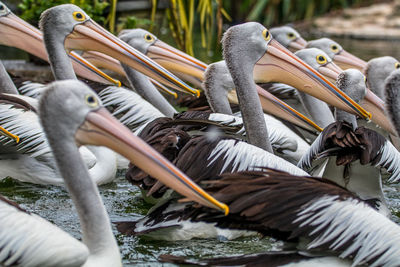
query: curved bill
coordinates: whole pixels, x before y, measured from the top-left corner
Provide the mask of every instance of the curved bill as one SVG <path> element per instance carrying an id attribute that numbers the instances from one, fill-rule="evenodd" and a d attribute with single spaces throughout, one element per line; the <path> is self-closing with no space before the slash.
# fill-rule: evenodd
<path id="1" fill-rule="evenodd" d="M 94 50 L 108 55 L 139 71 L 145 75 L 166 85 L 177 90 L 182 90 L 198 96 L 201 95 L 199 91 L 191 87 L 182 81 L 167 70 L 149 58 L 127 44 L 107 31 L 90 19 L 80 24 L 75 25 L 74 30 L 66 38 L 64 44 L 66 49 L 87 51 L 88 50 Z"/>
<path id="2" fill-rule="evenodd" d="M 353 114 L 361 116 L 363 118 L 370 119 L 371 114 L 365 110 L 353 100 L 340 90 L 332 83 L 319 73 L 281 45 L 275 40 L 271 40 L 268 45 L 265 55 L 261 57 L 254 67 L 254 78 L 256 82 L 281 82 L 290 85 L 331 105 Z"/>
<path id="3" fill-rule="evenodd" d="M 122 76 L 126 75 L 119 61 L 109 56 L 99 52 L 93 51 L 85 51 L 82 53 L 82 57 L 97 67 L 110 70 Z"/>
<path id="4" fill-rule="evenodd" d="M 150 80 L 156 88 L 160 91 L 172 96 L 176 99 L 178 97 L 177 93 L 176 93 L 173 91 L 167 88 L 167 87 L 160 83 L 152 79 L 150 79 Z"/>
<path id="5" fill-rule="evenodd" d="M 4 128 L 0 126 L 0 135 L 2 135 L 9 138 L 13 140 L 18 144 L 20 140 L 19 136 L 13 134 Z"/>
<path id="6" fill-rule="evenodd" d="M 148 49 L 146 55 L 179 77 L 193 84 L 198 87 L 200 87 L 203 80 L 203 76 L 208 64 L 206 64 L 169 45 L 165 43 L 160 40 L 156 40 Z"/>
<path id="7" fill-rule="evenodd" d="M 199 187 L 189 178 L 170 162 L 150 146 L 137 136 L 133 135 L 131 131 L 120 123 L 104 108 L 99 109 L 91 112 L 87 115 L 85 120 L 78 130 L 75 137 L 78 143 L 82 144 L 97 145 L 104 145 L 120 154 L 128 159 L 137 166 L 150 175 L 186 197 L 203 205 L 223 211 L 226 215 L 230 212 L 228 206 L 216 200 Z"/>
<path id="8" fill-rule="evenodd" d="M 354 68 L 359 70 L 363 73 L 367 65 L 367 62 L 363 60 L 344 50 L 342 50 L 332 58 L 335 64 L 336 64 L 341 68 L 344 70 L 351 68 Z"/>
<path id="9" fill-rule="evenodd" d="M 18 48 L 36 56 L 48 62 L 48 56 L 43 41 L 42 32 L 20 18 L 11 12 L 4 16 L 0 17 L 0 44 Z M 95 81 L 100 83 L 120 86 L 120 82 L 112 78 L 91 64 L 74 52 L 71 52 L 69 56 L 71 58 L 74 71 L 80 76 L 89 80 Z"/>
<path id="10" fill-rule="evenodd" d="M 307 43 L 308 42 L 301 37 L 299 37 L 289 43 L 288 47 L 290 51 L 297 51 L 306 48 Z"/>
<path id="11" fill-rule="evenodd" d="M 373 122 L 392 134 L 397 135 L 393 125 L 386 115 L 385 116 L 384 102 L 369 89 L 367 87 L 367 92 L 364 98 L 360 103 L 362 107 L 368 110 L 372 115 L 371 119 Z M 333 63 L 329 63 L 321 67 L 317 70 L 320 72 L 328 78 L 328 79 L 336 81 L 337 77 L 343 71 Z"/>

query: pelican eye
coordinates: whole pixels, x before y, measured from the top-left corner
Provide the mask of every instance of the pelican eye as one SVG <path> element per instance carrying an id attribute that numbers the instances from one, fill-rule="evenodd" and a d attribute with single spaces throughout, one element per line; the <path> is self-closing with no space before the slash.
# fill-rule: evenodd
<path id="1" fill-rule="evenodd" d="M 264 29 L 262 33 L 263 37 L 266 41 L 269 41 L 271 39 L 271 35 L 267 29 Z"/>
<path id="2" fill-rule="evenodd" d="M 154 41 L 154 37 L 150 34 L 145 34 L 144 38 L 146 41 L 147 42 L 153 42 Z"/>
<path id="3" fill-rule="evenodd" d="M 327 62 L 327 60 L 325 56 L 321 55 L 317 55 L 316 58 L 317 62 L 321 65 L 326 64 Z"/>
<path id="4" fill-rule="evenodd" d="M 73 18 L 77 21 L 83 21 L 85 20 L 85 16 L 82 12 L 78 11 L 74 12 L 73 13 Z"/>
<path id="5" fill-rule="evenodd" d="M 0 4 L 0 11 L 6 10 L 5 9 L 4 5 Z"/>
<path id="6" fill-rule="evenodd" d="M 287 35 L 288 39 L 292 40 L 296 38 L 295 34 L 292 32 L 291 32 L 287 33 Z"/>
<path id="7" fill-rule="evenodd" d="M 96 107 L 98 106 L 98 102 L 97 98 L 93 95 L 91 94 L 89 94 L 85 96 L 85 100 L 88 106 L 91 107 Z"/>
<path id="8" fill-rule="evenodd" d="M 398 69 L 400 68 L 400 63 L 398 62 L 395 63 L 395 68 Z"/>
<path id="9" fill-rule="evenodd" d="M 339 52 L 339 48 L 336 44 L 332 44 L 330 48 L 331 48 L 332 52 L 337 53 Z"/>

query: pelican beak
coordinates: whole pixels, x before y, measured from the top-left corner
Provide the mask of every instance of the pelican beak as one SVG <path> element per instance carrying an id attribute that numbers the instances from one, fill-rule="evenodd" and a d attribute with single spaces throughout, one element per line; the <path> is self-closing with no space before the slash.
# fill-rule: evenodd
<path id="1" fill-rule="evenodd" d="M 47 61 L 48 56 L 43 43 L 42 34 L 39 30 L 24 21 L 14 14 L 12 13 L 7 14 L 7 15 L 0 17 L 0 44 L 15 47 L 22 50 L 26 51 L 38 57 Z"/>
<path id="2" fill-rule="evenodd" d="M 376 124 L 380 126 L 387 131 L 395 135 L 396 135 L 395 129 L 390 121 L 385 114 L 384 106 L 384 102 L 369 89 L 367 87 L 367 92 L 364 98 L 360 103 L 362 107 L 369 111 L 372 115 L 371 120 Z M 343 70 L 337 66 L 333 63 L 329 63 L 320 67 L 319 67 L 318 71 L 324 75 L 331 80 L 336 80 L 338 76 Z"/>
<path id="3" fill-rule="evenodd" d="M 344 71 L 343 70 L 335 64 L 333 62 L 329 62 L 328 64 L 322 65 L 318 68 L 318 72 L 319 72 L 323 75 L 333 83 L 336 83 L 337 78 L 340 73 Z"/>
<path id="4" fill-rule="evenodd" d="M 4 128 L 0 126 L 0 134 L 13 140 L 18 144 L 20 140 L 19 136 L 13 134 Z"/>
<path id="5" fill-rule="evenodd" d="M 320 127 L 310 119 L 299 112 L 281 100 L 265 90 L 259 86 L 256 86 L 257 90 L 263 110 L 267 113 L 288 121 L 307 130 L 314 131 L 322 132 L 323 129 Z"/>
<path id="6" fill-rule="evenodd" d="M 167 87 L 160 83 L 152 79 L 149 80 L 153 83 L 153 84 L 158 90 L 174 97 L 174 99 L 177 99 L 178 96 L 177 93 L 167 88 Z"/>
<path id="7" fill-rule="evenodd" d="M 18 48 L 36 56 L 48 62 L 48 56 L 43 43 L 42 32 L 12 13 L 10 13 L 5 16 L 0 17 L 0 44 Z M 68 55 L 72 61 L 74 69 L 78 75 L 90 80 L 102 83 L 120 86 L 121 84 L 119 81 L 112 78 L 79 56 L 78 54 L 72 52 Z"/>
<path id="8" fill-rule="evenodd" d="M 301 37 L 296 38 L 296 39 L 289 43 L 288 47 L 290 51 L 297 51 L 305 48 L 308 42 Z"/>
<path id="9" fill-rule="evenodd" d="M 85 51 L 82 53 L 82 57 L 97 67 L 110 70 L 122 76 L 126 75 L 119 61 L 105 54 L 94 51 Z"/>
<path id="10" fill-rule="evenodd" d="M 207 67 L 206 64 L 167 44 L 157 39 L 148 49 L 146 55 L 179 77 L 197 86 L 201 86 L 203 79 L 203 75 Z"/>
<path id="11" fill-rule="evenodd" d="M 350 113 L 369 119 L 372 116 L 353 100 L 340 90 L 331 82 L 288 50 L 281 45 L 275 40 L 272 39 L 269 43 L 265 55 L 262 56 L 256 64 L 254 68 L 254 78 L 257 83 L 270 82 L 281 82 L 292 86 L 325 102 L 331 105 L 344 110 Z M 268 76 L 264 74 L 268 72 Z"/>
<path id="12" fill-rule="evenodd" d="M 104 79 L 108 82 L 105 84 L 110 84 L 119 87 L 121 87 L 121 82 L 118 80 L 111 77 L 99 69 L 91 63 L 80 56 L 74 52 L 70 51 L 69 56 L 73 62 L 82 66 L 85 70 L 92 71 L 94 75 L 92 76 L 95 78 L 91 78 L 91 80 L 95 80 L 104 83 L 103 79 Z M 102 78 L 100 81 L 96 78 L 100 76 Z"/>
<path id="13" fill-rule="evenodd" d="M 116 119 L 104 108 L 100 108 L 95 111 L 89 112 L 85 120 L 78 130 L 75 136 L 76 141 L 80 144 L 99 145 L 103 145 L 115 151 L 128 159 L 133 163 L 151 176 L 156 178 L 164 184 L 190 199 L 203 205 L 223 211 L 226 215 L 230 212 L 228 206 L 216 200 L 199 187 L 189 178 L 171 163 L 141 139 L 133 134 L 129 129 L 124 126 Z"/>
<path id="14" fill-rule="evenodd" d="M 354 68 L 359 70 L 363 72 L 367 65 L 367 62 L 359 58 L 344 50 L 342 50 L 331 59 L 336 63 L 334 64 L 336 64 L 344 70 L 348 69 L 349 68 Z"/>
<path id="15" fill-rule="evenodd" d="M 186 84 L 167 70 L 152 60 L 107 31 L 92 20 L 90 19 L 80 24 L 75 25 L 74 29 L 66 38 L 64 42 L 65 48 L 71 50 L 84 50 L 82 51 L 93 50 L 106 54 L 126 64 L 147 76 L 177 90 L 183 90 L 199 97 L 200 92 Z"/>

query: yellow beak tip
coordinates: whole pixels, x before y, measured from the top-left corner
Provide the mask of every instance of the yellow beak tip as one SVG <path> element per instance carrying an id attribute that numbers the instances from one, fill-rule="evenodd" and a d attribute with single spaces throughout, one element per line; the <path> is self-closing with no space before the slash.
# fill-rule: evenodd
<path id="1" fill-rule="evenodd" d="M 118 79 L 116 85 L 117 87 L 121 87 L 122 85 L 122 84 Z"/>
<path id="2" fill-rule="evenodd" d="M 230 210 L 229 211 L 229 206 L 225 204 L 222 204 L 221 206 L 224 212 L 224 215 L 227 216 L 229 214 Z"/>

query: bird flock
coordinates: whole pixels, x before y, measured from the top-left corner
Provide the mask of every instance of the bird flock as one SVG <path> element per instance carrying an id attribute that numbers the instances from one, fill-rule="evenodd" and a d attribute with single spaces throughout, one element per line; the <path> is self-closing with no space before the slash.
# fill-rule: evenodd
<path id="1" fill-rule="evenodd" d="M 221 41 L 224 60 L 209 65 L 161 41 L 153 34 L 142 29 L 124 30 L 116 37 L 100 26 L 76 5 L 68 4 L 53 7 L 41 13 L 39 30 L 14 14 L 0 1 L 0 44 L 21 49 L 49 62 L 55 81 L 48 84 L 40 84 L 11 78 L 0 61 L 0 180 L 9 177 L 27 183 L 65 187 L 73 201 L 81 229 L 81 241 L 53 224 L 0 195 L 0 266 L 122 266 L 120 249 L 112 230 L 113 224 L 121 234 L 170 241 L 197 239 L 230 240 L 247 236 L 267 236 L 286 242 L 281 251 L 267 251 L 258 254 L 198 260 L 163 254 L 158 261 L 180 264 L 223 266 L 400 266 L 400 226 L 391 220 L 391 215 L 382 184 L 394 185 L 400 181 L 400 92 L 400 63 L 390 56 L 375 58 L 367 62 L 346 51 L 336 42 L 327 38 L 305 41 L 294 28 L 286 26 L 269 29 L 254 21 L 233 26 L 226 30 Z M 97 186 L 113 182 L 121 169 L 129 182 L 140 189 L 143 199 L 152 207 L 146 216 L 111 223 Z M 126 78 L 122 82 L 111 77 L 110 72 Z M 188 111 L 178 112 L 175 108 L 177 103 Z"/>

